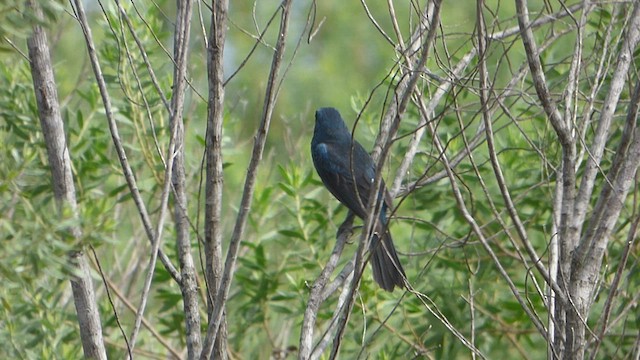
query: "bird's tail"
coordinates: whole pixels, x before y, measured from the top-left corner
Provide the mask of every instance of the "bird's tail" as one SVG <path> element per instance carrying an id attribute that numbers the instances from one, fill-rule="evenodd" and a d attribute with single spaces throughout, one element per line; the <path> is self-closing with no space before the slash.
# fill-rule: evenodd
<path id="1" fill-rule="evenodd" d="M 381 230 L 385 232 L 380 236 L 380 232 L 375 233 L 370 244 L 371 254 L 371 262 L 374 280 L 385 290 L 391 292 L 396 285 L 400 288 L 405 288 L 405 280 L 406 276 L 397 254 L 390 234 L 386 227 L 381 225 Z"/>

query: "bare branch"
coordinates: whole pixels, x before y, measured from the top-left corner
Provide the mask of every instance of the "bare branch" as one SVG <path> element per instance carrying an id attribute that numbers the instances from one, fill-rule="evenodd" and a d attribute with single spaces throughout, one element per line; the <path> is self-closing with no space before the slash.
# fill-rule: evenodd
<path id="1" fill-rule="evenodd" d="M 207 330 L 207 334 L 203 347 L 201 359 L 209 359 L 212 349 L 218 333 L 218 329 L 221 323 L 223 311 L 225 307 L 240 246 L 253 198 L 258 165 L 262 159 L 265 144 L 270 125 L 278 91 L 277 82 L 285 49 L 285 43 L 289 22 L 289 16 L 291 4 L 291 0 L 284 0 L 282 4 L 282 15 L 277 42 L 269 77 L 260 124 L 256 136 L 253 151 L 248 170 L 238 215 L 228 251 L 221 283 L 217 291 L 212 314 Z"/>
<path id="2" fill-rule="evenodd" d="M 549 91 L 546 80 L 539 57 L 538 52 L 529 18 L 526 0 L 516 0 L 517 16 L 523 43 L 525 47 L 528 61 L 536 90 L 539 98 L 550 121 L 557 133 L 563 147 L 571 147 L 573 143 L 568 124 L 563 120 Z"/>
<path id="3" fill-rule="evenodd" d="M 191 251 L 191 244 L 189 235 L 190 227 L 186 211 L 187 203 L 185 165 L 184 126 L 183 111 L 186 86 L 186 81 L 192 9 L 192 4 L 190 0 L 177 2 L 177 17 L 174 41 L 174 57 L 175 61 L 173 94 L 171 106 L 171 127 L 175 132 L 175 146 L 177 152 L 173 166 L 173 176 L 171 181 L 173 186 L 175 196 L 174 213 L 177 241 L 178 254 L 182 281 L 180 285 L 183 298 L 183 304 L 185 319 L 186 341 L 189 359 L 194 359 L 202 352 L 200 321 L 200 315 L 198 299 L 198 286 L 196 276 L 196 270 Z"/>
<path id="4" fill-rule="evenodd" d="M 51 61 L 46 33 L 42 26 L 35 24 L 33 28 L 33 32 L 27 41 L 30 62 L 36 100 L 38 108 L 40 122 L 44 137 L 52 176 L 53 190 L 58 209 L 58 214 L 62 221 L 66 215 L 76 222 L 79 218 L 72 172 L 72 167 L 61 115 L 53 69 Z M 90 271 L 83 249 L 76 249 L 68 253 L 69 262 L 74 272 L 71 276 L 71 284 L 84 354 L 86 358 L 97 359 L 107 359 L 106 354 L 99 315 Z M 27 5 L 38 19 L 42 19 L 43 15 L 41 7 L 36 1 L 28 0 Z M 78 224 L 71 225 L 70 232 L 74 239 L 79 243 L 82 239 L 82 231 Z"/>
<path id="5" fill-rule="evenodd" d="M 138 48 L 151 79 L 153 85 L 168 112 L 171 114 L 172 109 L 163 91 L 160 86 L 154 71 L 152 67 L 146 51 L 131 21 L 124 8 L 120 2 L 120 0 L 115 0 L 116 5 L 121 16 L 124 20 L 127 26 L 127 28 L 132 36 Z M 158 44 L 162 44 L 159 40 Z M 135 7 L 135 2 L 132 2 L 134 5 Z"/>
<path id="6" fill-rule="evenodd" d="M 604 101 L 604 105 L 593 140 L 590 147 L 589 154 L 577 197 L 576 196 L 574 226 L 577 227 L 581 226 L 584 222 L 588 208 L 587 204 L 591 198 L 595 182 L 595 177 L 600 170 L 599 166 L 603 155 L 614 114 L 618 106 L 619 99 L 625 85 L 628 71 L 631 64 L 634 58 L 634 53 L 640 39 L 640 5 L 635 3 L 633 12 L 630 16 L 631 23 L 627 27 L 628 31 L 621 46 L 615 70 L 612 77 L 607 96 Z"/>
<path id="7" fill-rule="evenodd" d="M 595 338 L 595 345 L 590 358 L 591 360 L 595 359 L 603 339 L 608 329 L 609 321 L 614 300 L 619 294 L 619 284 L 623 277 L 624 270 L 627 264 L 628 259 L 635 242 L 638 228 L 640 224 L 640 216 L 637 216 L 630 227 L 626 242 L 620 261 L 617 271 L 610 287 L 609 293 L 605 302 L 603 311 L 600 319 L 601 325 L 600 330 Z"/>
<path id="8" fill-rule="evenodd" d="M 207 46 L 207 64 L 209 96 L 208 103 L 206 141 L 206 174 L 205 197 L 205 239 L 204 243 L 206 264 L 205 277 L 207 292 L 207 311 L 209 323 L 213 320 L 214 297 L 221 285 L 222 267 L 223 262 L 222 249 L 222 226 L 221 221 L 223 198 L 223 183 L 224 179 L 222 151 L 222 139 L 225 90 L 224 84 L 223 58 L 227 28 L 227 22 L 228 0 L 220 0 L 213 3 L 209 38 Z M 220 328 L 216 330 L 218 334 L 215 345 L 215 358 L 226 359 L 226 323 L 223 318 L 220 322 Z M 200 356 L 208 358 L 211 352 L 207 353 L 203 351 Z M 204 343 L 205 350 L 208 345 Z"/>
<path id="9" fill-rule="evenodd" d="M 331 339 L 331 333 L 334 332 L 339 323 L 339 316 L 344 313 L 341 310 L 344 308 L 345 304 L 350 297 L 350 287 L 344 286 L 338 298 L 336 309 L 330 322 L 328 323 L 330 324 L 314 348 L 312 353 L 309 359 L 314 360 L 320 359 L 324 351 L 329 344 Z M 352 281 L 355 275 L 352 268 L 345 280 L 349 281 L 350 280 Z"/>

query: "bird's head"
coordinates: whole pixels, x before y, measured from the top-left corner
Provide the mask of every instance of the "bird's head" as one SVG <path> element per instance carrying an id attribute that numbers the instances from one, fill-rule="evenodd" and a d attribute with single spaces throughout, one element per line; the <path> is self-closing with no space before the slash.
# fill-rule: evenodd
<path id="1" fill-rule="evenodd" d="M 351 138 L 351 132 L 347 127 L 340 114 L 335 108 L 329 107 L 321 108 L 316 111 L 315 116 L 316 121 L 315 124 L 314 137 L 317 136 L 335 139 L 338 138 Z"/>

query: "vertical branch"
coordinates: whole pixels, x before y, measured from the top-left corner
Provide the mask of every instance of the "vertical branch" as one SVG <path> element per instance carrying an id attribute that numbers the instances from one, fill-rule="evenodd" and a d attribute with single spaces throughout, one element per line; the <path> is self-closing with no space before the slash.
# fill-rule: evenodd
<path id="1" fill-rule="evenodd" d="M 576 40 L 570 68 L 568 75 L 567 84 L 564 95 L 565 112 L 564 117 L 565 121 L 570 124 L 575 124 L 577 115 L 577 104 L 574 104 L 574 100 L 576 100 L 578 87 L 580 78 L 579 76 L 582 63 L 584 28 L 590 11 L 589 0 L 582 2 L 585 4 L 585 8 L 582 12 L 581 17 L 578 23 L 572 15 L 571 16 L 574 22 L 576 22 Z"/>
<path id="2" fill-rule="evenodd" d="M 148 300 L 161 242 L 168 206 L 169 196 L 172 183 L 174 163 L 176 156 L 175 151 L 179 128 L 181 128 L 181 124 L 173 119 L 175 114 L 171 115 L 172 120 L 170 126 L 170 134 L 169 145 L 167 151 L 167 160 L 164 175 L 160 204 L 160 210 L 155 232 L 154 240 L 152 244 L 151 255 L 148 261 L 147 270 L 141 296 L 140 305 L 136 314 L 134 325 L 130 339 L 130 348 L 134 348 Z M 182 277 L 178 284 L 182 287 Z M 175 95 L 173 103 L 179 105 L 176 101 Z M 132 358 L 130 354 L 128 359 Z"/>
<path id="3" fill-rule="evenodd" d="M 529 18 L 526 0 L 515 0 L 520 33 L 525 50 L 535 89 L 539 99 L 550 122 L 556 133 L 562 147 L 562 163 L 557 178 L 562 180 L 561 198 L 558 202 L 561 207 L 560 212 L 559 234 L 558 241 L 559 246 L 558 267 L 558 281 L 563 290 L 568 295 L 569 278 L 571 270 L 571 254 L 578 242 L 579 230 L 572 224 L 574 208 L 576 176 L 575 170 L 576 154 L 575 140 L 571 134 L 571 128 L 567 119 L 563 119 L 557 107 L 550 94 L 540 60 Z M 565 335 L 565 307 L 556 302 L 556 312 L 554 316 L 555 325 L 554 329 L 555 333 L 554 345 L 555 349 L 564 349 Z M 563 295 L 556 292 L 556 300 Z"/>
<path id="4" fill-rule="evenodd" d="M 587 177 L 590 167 L 596 167 L 593 171 L 597 170 L 605 146 L 608 132 L 621 92 L 625 85 L 628 70 L 635 50 L 640 40 L 640 5 L 636 3 L 634 9 L 628 33 L 622 45 L 620 57 L 611 82 L 610 90 L 604 103 L 605 105 L 592 146 L 590 159 L 587 164 L 576 205 L 582 204 L 581 209 L 581 215 L 584 219 L 587 207 L 585 203 L 589 200 L 594 184 L 594 177 Z M 616 160 L 612 166 L 608 178 L 609 182 L 613 181 L 624 157 L 621 155 L 625 154 L 635 126 L 635 115 L 637 117 L 639 89 L 637 84 L 629 107 L 625 128 L 619 148 L 620 153 L 616 153 Z M 588 228 L 578 249 L 582 258 L 594 240 L 593 236 L 595 228 L 599 225 L 597 221 L 602 215 L 604 209 L 597 204 Z M 610 184 L 608 183 L 603 192 L 610 191 Z M 588 197 L 584 200 L 582 196 Z"/>
<path id="5" fill-rule="evenodd" d="M 577 244 L 577 229 L 568 227 L 573 217 L 573 203 L 575 196 L 575 142 L 571 135 L 570 126 L 561 116 L 547 86 L 546 79 L 543 71 L 529 18 L 526 0 L 516 0 L 516 7 L 521 36 L 526 52 L 528 62 L 535 88 L 546 114 L 560 141 L 563 150 L 562 173 L 563 182 L 561 219 L 560 228 L 560 238 L 561 248 L 560 259 L 561 263 L 560 272 L 561 277 L 570 275 L 569 257 L 572 250 Z"/>
<path id="6" fill-rule="evenodd" d="M 622 138 L 598 200 L 592 214 L 592 218 L 572 258 L 571 295 L 575 309 L 567 313 L 567 354 L 573 358 L 583 359 L 587 341 L 585 320 L 593 303 L 593 298 L 604 254 L 613 228 L 618 218 L 639 163 L 640 140 L 636 123 L 640 88 L 637 84 L 628 111 L 626 123 Z M 621 46 L 617 64 L 613 74 L 598 125 L 590 149 L 590 156 L 587 162 L 575 206 L 576 228 L 583 223 L 595 182 L 595 176 L 600 171 L 600 163 L 606 144 L 610 127 L 623 89 L 626 83 L 628 71 L 636 48 L 640 40 L 640 5 L 635 1 L 625 37 Z"/>
<path id="7" fill-rule="evenodd" d="M 285 43 L 288 29 L 291 0 L 285 0 L 281 3 L 282 15 L 278 37 L 269 75 L 260 124 L 257 131 L 251 158 L 248 169 L 239 210 L 228 251 L 221 283 L 217 290 L 213 310 L 207 330 L 201 360 L 209 358 L 218 334 L 233 275 L 241 243 L 253 198 L 258 167 L 261 161 L 278 93 L 278 78 L 285 49 Z"/>
<path id="8" fill-rule="evenodd" d="M 213 318 L 214 296 L 220 287 L 223 261 L 222 250 L 222 227 L 221 222 L 223 183 L 224 179 L 223 168 L 222 147 L 224 103 L 224 82 L 223 59 L 227 27 L 228 0 L 218 0 L 213 2 L 213 11 L 211 17 L 210 33 L 207 46 L 207 61 L 208 83 L 209 88 L 207 122 L 206 143 L 206 174 L 205 197 L 205 239 L 204 243 L 206 268 L 205 273 L 207 292 L 207 311 L 209 324 Z M 215 359 L 226 359 L 226 324 L 223 315 L 215 348 L 216 354 Z M 208 358 L 211 351 L 201 352 L 201 356 Z"/>
<path id="9" fill-rule="evenodd" d="M 51 171 L 54 195 L 58 209 L 58 215 L 62 218 L 69 216 L 76 221 L 79 217 L 70 159 L 63 122 L 61 116 L 53 70 L 49 52 L 47 36 L 42 26 L 34 25 L 32 34 L 27 41 L 32 76 L 39 117 L 47 150 L 48 158 Z M 99 315 L 89 267 L 82 248 L 68 252 L 68 259 L 75 273 L 71 275 L 71 284 L 74 302 L 80 330 L 80 336 L 85 357 L 93 359 L 107 359 L 106 354 Z M 28 0 L 27 5 L 38 19 L 43 19 L 42 10 L 37 2 L 33 0 Z M 75 221 L 70 230 L 71 235 L 77 243 L 81 241 L 82 231 Z"/>
<path id="10" fill-rule="evenodd" d="M 469 294 L 469 298 L 468 303 L 469 301 L 470 323 L 470 334 L 471 336 L 470 343 L 473 348 L 475 348 L 476 327 L 475 324 L 475 309 L 474 302 L 475 294 L 473 286 L 473 283 L 471 279 L 468 280 Z M 475 351 L 471 351 L 472 360 L 475 360 L 477 355 Z"/>
<path id="11" fill-rule="evenodd" d="M 605 183 L 592 214 L 591 223 L 596 222 L 595 226 L 590 226 L 586 232 L 573 258 L 571 293 L 576 310 L 569 314 L 567 325 L 572 325 L 572 334 L 575 339 L 572 344 L 568 344 L 567 351 L 574 359 L 583 357 L 587 342 L 585 326 L 580 327 L 587 316 L 592 305 L 604 255 L 614 226 L 625 203 L 625 199 L 630 188 L 634 182 L 637 169 L 640 164 L 640 131 L 637 126 L 637 117 L 640 106 L 640 81 L 638 81 L 628 109 L 627 117 L 621 140 L 607 177 L 610 181 Z"/>
<path id="12" fill-rule="evenodd" d="M 614 300 L 619 293 L 618 291 L 620 283 L 624 275 L 624 270 L 627 264 L 629 256 L 634 245 L 637 235 L 638 227 L 640 223 L 640 216 L 636 216 L 630 227 L 626 242 L 620 261 L 619 265 L 614 278 L 611 284 L 608 296 L 603 307 L 603 311 L 601 317 L 601 322 L 600 331 L 598 332 L 590 359 L 595 360 L 602 341 L 608 330 L 609 319 L 614 302 Z"/>
<path id="13" fill-rule="evenodd" d="M 603 104 L 604 104 L 589 152 L 589 157 L 586 163 L 575 205 L 575 227 L 580 227 L 584 222 L 588 208 L 588 204 L 591 198 L 595 184 L 596 175 L 601 171 L 600 164 L 603 155 L 614 114 L 617 107 L 620 96 L 625 86 L 630 65 L 634 60 L 634 52 L 640 40 L 640 4 L 634 2 L 633 12 L 630 18 L 631 22 L 627 25 L 627 32 L 622 44 L 617 58 L 618 60 L 609 86 L 609 90 Z"/>
<path id="14" fill-rule="evenodd" d="M 562 206 L 562 186 L 563 180 L 561 171 L 556 171 L 559 177 L 556 181 L 554 188 L 552 208 L 552 214 L 551 237 L 549 244 L 548 267 L 550 280 L 557 284 L 559 279 L 561 246 L 559 236 L 559 231 L 561 220 L 561 214 L 560 210 Z M 559 315 L 561 311 L 560 305 L 558 304 L 560 297 L 566 295 L 563 291 L 557 291 L 549 285 L 547 291 L 548 303 L 548 308 L 547 323 L 550 341 L 547 344 L 547 350 L 548 358 L 556 358 L 557 352 L 556 347 L 559 343 L 554 340 L 563 336 L 559 333 L 563 329 L 558 327 L 557 322 L 564 317 Z"/>
<path id="15" fill-rule="evenodd" d="M 174 79 L 173 94 L 171 105 L 171 128 L 176 129 L 175 144 L 177 151 L 174 161 L 172 183 L 175 195 L 174 214 L 176 230 L 178 255 L 182 281 L 180 285 L 183 298 L 183 305 L 185 318 L 186 340 L 189 360 L 196 358 L 201 351 L 200 318 L 199 310 L 196 271 L 191 251 L 191 246 L 189 234 L 189 225 L 187 213 L 186 179 L 184 164 L 185 155 L 183 110 L 186 85 L 186 78 L 192 8 L 192 0 L 177 1 L 177 19 L 175 27 L 174 46 L 174 59 L 175 63 L 173 79 Z"/>

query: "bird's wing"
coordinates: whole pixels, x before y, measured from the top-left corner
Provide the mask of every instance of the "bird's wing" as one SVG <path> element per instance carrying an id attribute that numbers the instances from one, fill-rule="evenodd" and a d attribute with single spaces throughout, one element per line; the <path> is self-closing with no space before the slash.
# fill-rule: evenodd
<path id="1" fill-rule="evenodd" d="M 353 156 L 349 155 L 351 151 L 351 144 L 345 145 L 326 142 L 315 144 L 312 154 L 315 165 L 319 175 L 325 185 L 334 196 L 358 216 L 362 218 L 366 216 L 365 208 L 368 199 L 370 188 L 373 182 L 375 174 L 372 161 L 368 154 L 359 144 L 355 143 L 353 149 Z"/>

